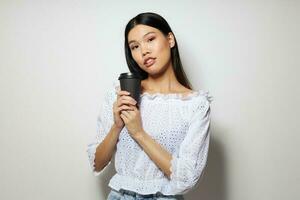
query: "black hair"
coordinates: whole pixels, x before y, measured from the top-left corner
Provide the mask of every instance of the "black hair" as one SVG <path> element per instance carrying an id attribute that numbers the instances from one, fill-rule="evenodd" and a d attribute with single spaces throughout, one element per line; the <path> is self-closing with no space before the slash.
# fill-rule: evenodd
<path id="1" fill-rule="evenodd" d="M 130 72 L 134 72 L 139 74 L 141 76 L 142 80 L 146 79 L 148 77 L 148 73 L 141 69 L 138 65 L 134 60 L 131 54 L 130 48 L 128 42 L 128 37 L 129 31 L 137 25 L 141 24 L 143 25 L 147 25 L 155 28 L 159 30 L 166 36 L 171 32 L 173 33 L 175 41 L 175 45 L 171 49 L 171 57 L 173 68 L 176 78 L 181 84 L 190 89 L 192 89 L 191 85 L 183 69 L 183 68 L 180 57 L 177 42 L 175 36 L 166 20 L 161 16 L 155 13 L 149 12 L 145 12 L 147 13 L 141 13 L 136 16 L 130 20 L 126 26 L 125 31 L 125 45 L 124 43 L 126 60 Z"/>

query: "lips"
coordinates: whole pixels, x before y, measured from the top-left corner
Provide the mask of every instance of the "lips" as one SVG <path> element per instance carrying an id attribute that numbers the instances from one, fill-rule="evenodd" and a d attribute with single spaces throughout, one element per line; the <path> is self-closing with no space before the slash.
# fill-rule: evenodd
<path id="1" fill-rule="evenodd" d="M 146 58 L 144 61 L 144 65 L 147 67 L 148 67 L 154 64 L 155 63 L 155 59 L 157 58 L 148 57 L 150 58 Z"/>

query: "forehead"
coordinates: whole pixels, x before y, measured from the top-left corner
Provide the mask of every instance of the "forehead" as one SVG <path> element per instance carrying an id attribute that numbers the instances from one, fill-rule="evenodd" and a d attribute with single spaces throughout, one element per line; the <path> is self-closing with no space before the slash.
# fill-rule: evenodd
<path id="1" fill-rule="evenodd" d="M 161 32 L 157 29 L 153 27 L 145 25 L 137 25 L 133 28 L 132 28 L 128 34 L 128 41 L 134 40 L 138 40 L 142 38 L 143 38 L 144 35 L 150 32 L 153 32 L 157 34 L 161 34 Z"/>

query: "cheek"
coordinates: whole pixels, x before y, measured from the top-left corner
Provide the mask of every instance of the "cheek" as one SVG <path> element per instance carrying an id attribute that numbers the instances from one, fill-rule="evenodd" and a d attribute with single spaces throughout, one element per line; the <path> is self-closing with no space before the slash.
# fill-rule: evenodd
<path id="1" fill-rule="evenodd" d="M 161 56 L 165 59 L 169 59 L 170 55 L 170 49 L 168 45 L 169 44 L 161 44 L 163 45 L 159 45 L 157 48 L 157 52 L 158 51 L 160 56 Z"/>
<path id="2" fill-rule="evenodd" d="M 137 51 L 131 53 L 131 54 L 133 58 L 135 61 L 135 62 L 140 63 L 141 62 L 139 57 L 136 52 Z"/>
<path id="3" fill-rule="evenodd" d="M 133 59 L 137 64 L 138 66 L 144 70 L 143 63 L 143 59 L 142 58 L 138 53 L 132 52 L 131 54 Z"/>
<path id="4" fill-rule="evenodd" d="M 150 46 L 152 50 L 153 50 L 157 53 L 161 53 L 165 51 L 166 50 L 166 46 L 164 42 L 163 41 L 159 41 L 156 43 L 154 43 Z"/>

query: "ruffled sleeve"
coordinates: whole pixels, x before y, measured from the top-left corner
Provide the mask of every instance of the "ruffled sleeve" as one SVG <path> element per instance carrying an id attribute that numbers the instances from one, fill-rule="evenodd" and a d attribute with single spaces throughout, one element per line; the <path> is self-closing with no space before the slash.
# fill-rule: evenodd
<path id="1" fill-rule="evenodd" d="M 113 124 L 113 104 L 116 98 L 116 93 L 115 86 L 113 86 L 105 92 L 105 94 L 103 102 L 101 106 L 101 109 L 98 115 L 96 123 L 96 133 L 94 137 L 89 143 L 87 146 L 87 150 L 88 158 L 91 170 L 95 176 L 96 176 L 100 175 L 102 171 L 111 163 L 111 161 L 106 165 L 104 169 L 100 171 L 95 171 L 95 164 L 94 162 L 96 149 L 98 146 L 104 139 L 108 133 L 110 129 Z"/>
<path id="2" fill-rule="evenodd" d="M 184 194 L 188 192 L 197 182 L 200 178 L 206 165 L 208 153 L 210 134 L 210 104 L 213 98 L 208 92 L 203 94 L 203 97 L 197 102 L 197 106 L 192 111 L 188 130 L 185 138 L 181 144 L 179 150 L 172 155 L 171 166 L 171 172 L 169 188 L 170 192 L 174 194 Z"/>

